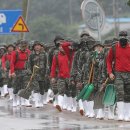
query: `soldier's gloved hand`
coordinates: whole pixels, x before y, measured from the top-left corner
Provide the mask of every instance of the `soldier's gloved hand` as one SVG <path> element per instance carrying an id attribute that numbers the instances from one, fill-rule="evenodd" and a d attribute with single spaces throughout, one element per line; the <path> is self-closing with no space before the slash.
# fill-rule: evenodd
<path id="1" fill-rule="evenodd" d="M 53 79 L 52 77 L 51 82 L 53 85 L 56 81 L 56 79 L 54 78 Z"/>

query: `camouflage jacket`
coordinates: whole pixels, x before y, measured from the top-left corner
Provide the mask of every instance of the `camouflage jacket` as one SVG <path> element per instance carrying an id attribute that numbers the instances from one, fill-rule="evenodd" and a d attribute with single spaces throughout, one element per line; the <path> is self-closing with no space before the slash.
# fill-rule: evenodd
<path id="1" fill-rule="evenodd" d="M 104 52 L 100 53 L 99 54 L 93 51 L 93 52 L 90 53 L 88 60 L 85 64 L 84 62 L 84 65 L 82 69 L 82 82 L 87 83 L 89 79 L 92 62 L 94 65 L 94 71 L 93 73 L 95 74 L 93 74 L 91 82 L 95 84 L 102 83 L 103 81 L 102 82 L 103 78 L 103 72 L 104 58 Z"/>
<path id="2" fill-rule="evenodd" d="M 33 51 L 30 55 L 28 61 L 27 69 L 32 72 L 33 70 L 33 66 L 36 65 L 40 68 L 38 74 L 40 76 L 45 77 L 47 69 L 47 55 L 45 51 L 41 52 L 42 53 L 37 54 Z"/>
<path id="3" fill-rule="evenodd" d="M 72 67 L 71 74 L 71 79 L 73 76 L 76 80 L 81 81 L 82 79 L 82 69 L 84 65 L 84 64 L 88 62 L 89 52 L 88 50 L 84 50 L 80 49 L 81 50 L 78 50 L 75 54 Z"/>

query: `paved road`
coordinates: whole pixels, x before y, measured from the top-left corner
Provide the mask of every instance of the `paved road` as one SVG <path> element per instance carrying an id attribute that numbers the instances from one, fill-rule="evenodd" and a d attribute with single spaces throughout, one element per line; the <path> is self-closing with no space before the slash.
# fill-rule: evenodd
<path id="1" fill-rule="evenodd" d="M 34 108 L 18 107 L 14 108 L 12 107 L 10 101 L 9 103 L 7 99 L 0 99 L 0 130 L 130 130 L 130 123 L 128 122 L 122 122 L 106 120 L 103 121 L 94 119 L 89 119 L 85 117 L 81 117 L 78 112 L 76 113 L 69 112 L 65 111 L 61 113 L 58 112 L 51 104 L 47 105 L 43 108 Z"/>

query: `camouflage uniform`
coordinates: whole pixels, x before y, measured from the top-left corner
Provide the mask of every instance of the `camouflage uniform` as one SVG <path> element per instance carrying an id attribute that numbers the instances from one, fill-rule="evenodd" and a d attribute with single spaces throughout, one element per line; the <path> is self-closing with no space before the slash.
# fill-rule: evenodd
<path id="1" fill-rule="evenodd" d="M 126 72 L 128 73 L 123 72 L 125 73 L 121 72 L 115 72 L 116 80 L 115 78 L 114 84 L 119 87 L 116 87 L 117 95 L 118 99 L 118 103 L 120 101 L 123 101 L 127 103 L 128 102 L 129 104 L 130 100 L 130 73 Z"/>
<path id="2" fill-rule="evenodd" d="M 5 54 L 4 54 L 2 58 L 4 57 L 5 59 L 5 66 L 7 70 L 5 72 L 3 69 L 3 73 L 4 79 L 3 80 L 4 84 L 7 84 L 8 88 L 12 88 L 12 84 L 13 78 L 11 76 L 9 79 L 9 74 L 10 66 L 10 62 L 6 57 L 6 55 L 9 53 Z M 11 55 L 11 54 L 10 53 L 10 55 Z"/>
<path id="3" fill-rule="evenodd" d="M 85 68 L 88 67 L 88 61 L 90 54 L 91 49 L 90 49 L 91 47 L 94 43 L 94 39 L 92 37 L 89 36 L 81 38 L 80 43 L 81 49 L 76 52 L 75 55 L 74 59 L 71 73 L 71 77 L 73 77 L 73 79 L 75 82 L 77 91 L 77 95 L 79 94 L 81 89 L 82 89 L 82 84 L 81 86 L 82 82 L 84 85 L 84 79 L 82 78 L 85 78 L 87 74 L 88 73 Z M 86 72 L 87 73 L 84 73 L 84 69 Z M 80 85 L 77 84 L 80 83 Z"/>
<path id="4" fill-rule="evenodd" d="M 46 89 L 45 86 L 45 80 L 46 70 L 47 60 L 47 56 L 45 52 L 43 51 L 38 54 L 34 53 L 36 52 L 34 50 L 29 57 L 28 64 L 28 71 L 29 69 L 32 73 L 33 69 L 33 66 L 36 65 L 39 67 L 40 67 L 40 68 L 32 82 L 32 88 L 33 88 L 35 93 L 41 92 L 39 93 L 42 95 L 43 95 Z"/>
<path id="5" fill-rule="evenodd" d="M 13 91 L 14 94 L 17 94 L 19 90 L 26 88 L 27 83 L 25 82 L 27 78 L 26 75 L 27 77 L 27 71 L 25 70 L 16 70 L 15 72 L 16 76 L 13 80 L 12 82 L 14 90 Z"/>
<path id="6" fill-rule="evenodd" d="M 4 84 L 3 79 L 5 76 L 2 69 L 2 57 L 4 54 L 6 50 L 5 47 L 0 47 L 0 87 L 3 87 Z"/>
<path id="7" fill-rule="evenodd" d="M 56 77 L 56 82 L 55 83 L 51 83 L 51 86 L 54 93 L 54 95 L 59 94 L 63 95 L 64 94 L 70 95 L 71 94 L 67 91 L 65 91 L 69 89 L 69 84 L 68 86 L 69 80 L 68 78 L 60 78 Z M 56 50 L 55 49 L 53 57 L 54 56 L 56 56 L 57 61 L 58 59 L 57 60 L 58 57 L 58 52 L 60 51 Z M 56 69 L 56 74 L 58 74 L 58 65 Z"/>

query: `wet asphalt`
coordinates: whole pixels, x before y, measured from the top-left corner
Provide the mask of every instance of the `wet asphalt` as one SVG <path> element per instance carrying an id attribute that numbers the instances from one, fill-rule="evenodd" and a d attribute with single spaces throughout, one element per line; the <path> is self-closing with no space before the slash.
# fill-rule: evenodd
<path id="1" fill-rule="evenodd" d="M 90 119 L 80 115 L 78 112 L 74 113 L 66 111 L 60 112 L 59 112 L 54 108 L 52 104 L 45 105 L 43 108 L 25 107 L 24 106 L 20 107 L 12 107 L 12 102 L 9 102 L 7 97 L 6 99 L 0 98 L 0 130 L 130 130 L 130 122 L 122 122 L 110 120 L 105 119 L 105 120 Z"/>

